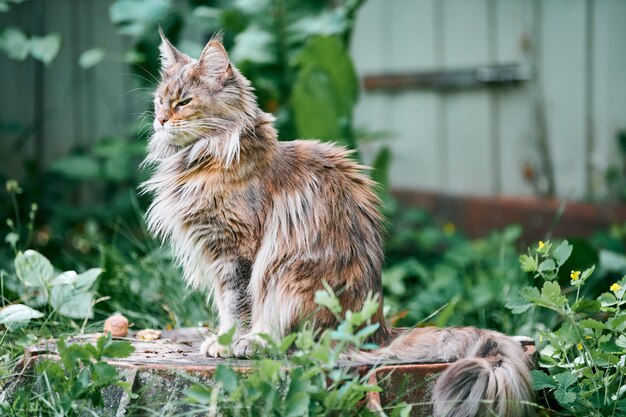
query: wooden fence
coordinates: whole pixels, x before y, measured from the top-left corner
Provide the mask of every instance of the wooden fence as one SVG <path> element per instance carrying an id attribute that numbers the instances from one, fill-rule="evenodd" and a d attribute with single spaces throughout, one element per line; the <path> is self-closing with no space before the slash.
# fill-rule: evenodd
<path id="1" fill-rule="evenodd" d="M 616 136 L 626 125 L 626 0 L 369 0 L 359 15 L 352 49 L 360 76 L 476 68 L 497 64 L 516 64 L 531 70 L 532 80 L 509 85 L 441 90 L 432 85 L 423 85 L 394 91 L 374 90 L 363 93 L 356 117 L 357 123 L 372 131 L 388 132 L 388 144 L 395 155 L 390 176 L 395 187 L 428 189 L 458 193 L 529 195 L 546 193 L 553 187 L 558 195 L 579 198 L 601 196 L 604 191 L 604 176 L 609 166 L 622 163 L 616 144 Z"/>
<path id="2" fill-rule="evenodd" d="M 577 198 L 598 197 L 605 193 L 604 176 L 609 166 L 622 163 L 615 139 L 626 123 L 626 0 L 368 0 L 359 15 L 351 47 L 360 76 L 375 76 L 379 83 L 362 93 L 356 116 L 357 124 L 370 132 L 384 132 L 385 138 L 364 146 L 365 154 L 371 156 L 380 145 L 388 145 L 394 153 L 390 179 L 395 187 L 459 193 L 527 195 L 548 193 L 552 188 L 558 195 Z M 0 26 L 17 25 L 38 34 L 56 31 L 63 35 L 63 46 L 57 59 L 47 68 L 30 60 L 15 63 L 0 55 L 0 132 L 1 172 L 7 175 L 18 174 L 25 157 L 46 165 L 78 146 L 86 147 L 105 134 L 122 134 L 145 108 L 145 95 L 133 90 L 133 80 L 122 58 L 129 40 L 116 35 L 108 17 L 109 0 L 29 0 L 29 7 L 16 6 L 10 14 L 0 14 Z M 528 74 L 530 80 L 511 83 L 446 88 L 440 81 L 488 71 L 495 64 L 511 64 Z M 107 61 L 85 71 L 76 64 L 80 53 L 95 46 L 107 49 Z M 395 85 L 393 74 L 403 74 L 413 81 L 402 88 L 384 88 Z"/>

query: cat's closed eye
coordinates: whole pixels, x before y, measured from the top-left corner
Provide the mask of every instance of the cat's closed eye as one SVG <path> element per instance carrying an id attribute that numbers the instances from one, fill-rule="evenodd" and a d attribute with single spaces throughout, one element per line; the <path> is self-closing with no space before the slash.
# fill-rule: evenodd
<path id="1" fill-rule="evenodd" d="M 178 110 L 179 108 L 184 106 L 190 103 L 192 99 L 193 98 L 187 98 L 185 99 L 180 101 L 176 104 L 175 109 Z"/>

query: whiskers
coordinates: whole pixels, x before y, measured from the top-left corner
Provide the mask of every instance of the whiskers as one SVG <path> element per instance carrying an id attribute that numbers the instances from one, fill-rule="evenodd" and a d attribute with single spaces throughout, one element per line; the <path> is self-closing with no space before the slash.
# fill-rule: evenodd
<path id="1" fill-rule="evenodd" d="M 154 163 L 158 163 L 181 151 L 186 152 L 184 156 L 188 166 L 208 158 L 219 159 L 226 169 L 240 159 L 240 137 L 243 132 L 250 135 L 254 135 L 254 129 L 243 121 L 222 119 L 213 117 L 204 117 L 202 118 L 174 121 L 167 129 L 160 129 L 154 133 L 149 144 L 149 154 L 144 162 L 149 165 Z M 141 117 L 145 118 L 154 113 L 146 113 Z M 146 124 L 141 130 L 151 127 Z"/>

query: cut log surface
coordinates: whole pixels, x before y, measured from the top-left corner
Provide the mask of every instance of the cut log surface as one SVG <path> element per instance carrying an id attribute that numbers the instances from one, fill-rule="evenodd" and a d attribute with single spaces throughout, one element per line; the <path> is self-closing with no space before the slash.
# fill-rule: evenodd
<path id="1" fill-rule="evenodd" d="M 103 417 L 112 417 L 136 415 L 137 410 L 159 410 L 159 415 L 178 415 L 191 412 L 190 406 L 184 401 L 184 390 L 196 383 L 211 384 L 217 365 L 226 364 L 243 373 L 254 367 L 254 361 L 248 360 L 209 358 L 199 353 L 199 347 L 209 331 L 202 328 L 163 330 L 157 340 L 142 340 L 136 337 L 136 332 L 129 333 L 128 337 L 114 339 L 130 341 L 136 350 L 127 358 L 111 359 L 106 361 L 118 368 L 122 379 L 131 383 L 134 396 L 130 396 L 118 387 L 107 388 L 104 393 L 105 409 L 90 410 Z M 415 405 L 410 416 L 429 416 L 433 410 L 429 402 L 437 376 L 449 365 L 444 363 L 388 363 L 373 365 L 345 362 L 344 366 L 350 366 L 363 376 L 368 376 L 370 383 L 379 385 L 383 390 L 379 393 L 369 393 L 366 399 L 367 407 L 374 411 L 404 401 Z M 33 375 L 33 366 L 40 359 L 58 359 L 56 340 L 49 340 L 27 348 L 22 363 L 22 373 L 26 378 Z M 86 334 L 68 338 L 67 343 L 94 343 L 101 334 Z M 528 355 L 535 355 L 535 348 L 533 339 L 517 337 Z M 6 389 L 4 395 L 11 395 Z"/>
<path id="2" fill-rule="evenodd" d="M 129 357 L 106 360 L 113 365 L 124 367 L 138 367 L 160 369 L 174 369 L 198 372 L 205 371 L 211 371 L 219 364 L 227 363 L 235 367 L 251 367 L 251 361 L 247 360 L 224 359 L 212 358 L 200 354 L 199 349 L 202 342 L 208 334 L 208 330 L 203 328 L 183 328 L 171 330 L 163 330 L 157 340 L 144 340 L 134 337 L 138 332 L 130 332 L 127 337 L 118 337 L 113 339 L 130 341 L 135 349 Z M 26 361 L 33 357 L 43 355 L 57 355 L 56 340 L 48 340 L 43 343 L 27 348 L 25 354 Z M 103 334 L 78 335 L 68 339 L 66 343 L 83 343 L 87 342 L 94 343 Z"/>

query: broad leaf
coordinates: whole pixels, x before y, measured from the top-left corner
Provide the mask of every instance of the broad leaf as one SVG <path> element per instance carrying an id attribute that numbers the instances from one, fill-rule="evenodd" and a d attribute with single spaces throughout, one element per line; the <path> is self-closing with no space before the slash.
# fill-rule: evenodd
<path id="1" fill-rule="evenodd" d="M 51 171 L 72 180 L 82 180 L 97 179 L 101 177 L 101 168 L 99 162 L 89 156 L 75 155 L 63 158 L 52 163 L 49 169 Z"/>
<path id="2" fill-rule="evenodd" d="M 309 40 L 296 58 L 295 63 L 299 68 L 292 92 L 291 101 L 293 105 L 296 126 L 301 137 L 314 138 L 329 140 L 343 140 L 346 145 L 354 146 L 345 136 L 346 127 L 349 123 L 353 107 L 358 97 L 358 80 L 351 60 L 340 39 L 334 36 L 319 36 Z"/>
<path id="3" fill-rule="evenodd" d="M 230 346 L 233 340 L 234 335 L 236 330 L 236 326 L 232 326 L 228 331 L 222 334 L 218 335 L 218 343 L 223 346 Z"/>
<path id="4" fill-rule="evenodd" d="M 96 280 L 102 273 L 104 269 L 98 268 L 92 268 L 78 275 L 76 285 L 76 289 L 85 291 L 89 289 L 93 285 Z"/>
<path id="5" fill-rule="evenodd" d="M 11 331 L 29 324 L 30 320 L 43 317 L 42 313 L 27 306 L 22 304 L 14 304 L 5 307 L 0 310 L 0 324 L 4 325 L 7 330 Z"/>
<path id="6" fill-rule="evenodd" d="M 232 60 L 237 63 L 241 63 L 247 61 L 257 64 L 271 64 L 275 62 L 276 58 L 274 52 L 274 36 L 270 33 L 260 28 L 259 26 L 252 24 L 243 31 L 238 34 L 235 38 L 235 44 L 232 50 L 231 55 Z"/>
<path id="7" fill-rule="evenodd" d="M 80 56 L 78 61 L 80 66 L 85 69 L 91 68 L 104 60 L 106 53 L 103 48 L 93 48 L 83 52 Z"/>
<path id="8" fill-rule="evenodd" d="M 223 387 L 226 392 L 231 393 L 237 388 L 237 376 L 233 370 L 227 367 L 219 364 L 216 370 L 215 377 L 216 382 L 221 383 Z"/>
<path id="9" fill-rule="evenodd" d="M 538 267 L 538 262 L 537 258 L 532 256 L 526 255 L 521 255 L 519 258 L 520 265 L 522 270 L 525 272 L 536 272 Z"/>
<path id="10" fill-rule="evenodd" d="M 72 285 L 65 284 L 52 287 L 50 299 L 50 305 L 58 311 L 62 315 L 70 318 L 81 319 L 93 317 L 93 294 L 76 290 Z"/>
<path id="11" fill-rule="evenodd" d="M 111 6 L 109 11 L 110 19 L 117 27 L 118 32 L 125 35 L 138 36 L 142 34 L 148 27 L 154 25 L 168 17 L 172 7 L 170 0 L 117 0 Z"/>
<path id="12" fill-rule="evenodd" d="M 63 285 L 75 285 L 78 280 L 78 274 L 74 271 L 65 271 L 52 279 L 50 282 L 50 286 Z"/>
<path id="13" fill-rule="evenodd" d="M 560 390 L 556 390 L 554 395 L 556 400 L 560 403 L 564 405 L 570 404 L 571 403 L 575 401 L 576 397 L 574 393 L 559 389 Z"/>
<path id="14" fill-rule="evenodd" d="M 104 348 L 101 353 L 102 357 L 114 358 L 123 358 L 128 356 L 136 350 L 131 343 L 127 341 L 113 341 Z"/>
<path id="15" fill-rule="evenodd" d="M 52 265 L 45 257 L 36 251 L 32 250 L 27 250 L 25 253 L 19 252 L 16 257 L 14 263 L 17 276 L 27 286 L 40 289 L 47 287 L 53 276 L 54 272 Z"/>
<path id="16" fill-rule="evenodd" d="M 607 325 L 603 323 L 591 318 L 588 318 L 583 320 L 579 323 L 581 327 L 586 328 L 597 329 L 601 330 L 608 329 Z"/>
<path id="17" fill-rule="evenodd" d="M 564 306 L 567 301 L 566 297 L 561 295 L 561 288 L 557 282 L 546 281 L 542 287 L 541 298 L 548 306 L 553 307 L 560 309 Z"/>
<path id="18" fill-rule="evenodd" d="M 0 35 L 0 49 L 11 59 L 22 61 L 27 58 L 30 48 L 30 42 L 27 36 L 22 30 L 14 27 L 10 27 L 5 29 L 4 29 Z"/>
<path id="19" fill-rule="evenodd" d="M 52 33 L 42 37 L 37 37 L 33 36 L 30 41 L 31 45 L 31 56 L 47 65 L 52 62 L 52 61 L 57 55 L 61 46 L 61 35 L 57 33 Z"/>
<path id="20" fill-rule="evenodd" d="M 566 388 L 574 384 L 577 380 L 577 377 L 571 372 L 568 371 L 555 375 L 554 376 L 555 381 L 556 380 L 560 387 L 565 388 Z"/>
<path id="21" fill-rule="evenodd" d="M 531 370 L 531 374 L 533 386 L 535 390 L 539 390 L 547 388 L 556 388 L 557 385 L 553 377 L 540 370 Z"/>
<path id="22" fill-rule="evenodd" d="M 553 252 L 553 256 L 556 262 L 559 267 L 563 265 L 569 258 L 571 254 L 573 249 L 573 245 L 569 244 L 568 240 L 563 240 L 559 245 Z"/>

